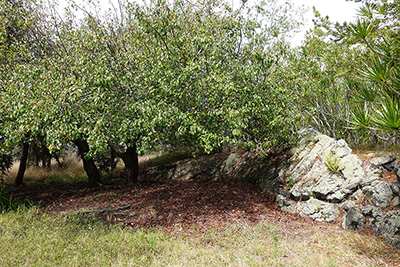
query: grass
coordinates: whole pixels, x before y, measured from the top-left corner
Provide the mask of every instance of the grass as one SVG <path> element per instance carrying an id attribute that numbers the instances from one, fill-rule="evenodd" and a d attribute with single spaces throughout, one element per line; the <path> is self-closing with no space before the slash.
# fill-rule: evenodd
<path id="1" fill-rule="evenodd" d="M 53 216 L 41 214 L 37 208 L 23 208 L 0 214 L 0 265 L 5 266 L 396 266 L 400 253 L 378 238 L 367 236 L 354 232 L 346 232 L 339 235 L 334 232 L 308 231 L 308 237 L 280 233 L 277 226 L 266 222 L 251 226 L 241 223 L 230 225 L 224 230 L 210 229 L 201 234 L 190 228 L 177 233 L 165 233 L 161 230 L 140 230 L 134 231 L 117 226 L 101 223 L 94 219 L 63 215 Z M 385 260 L 392 260 L 393 265 L 386 265 Z"/>
<path id="2" fill-rule="evenodd" d="M 162 165 L 185 159 L 192 157 L 192 155 L 188 152 L 167 152 L 165 153 L 156 153 L 139 157 L 139 167 L 142 168 L 153 166 Z"/>
<path id="3" fill-rule="evenodd" d="M 339 173 L 343 168 L 343 166 L 341 165 L 339 160 L 337 156 L 335 155 L 330 151 L 325 155 L 324 162 L 330 173 L 335 174 Z"/>
<path id="4" fill-rule="evenodd" d="M 84 171 L 82 161 L 78 160 L 74 157 L 68 157 L 63 162 L 63 167 L 59 167 L 54 161 L 51 169 L 32 166 L 28 166 L 25 172 L 24 179 L 24 184 L 30 186 L 30 185 L 54 183 L 79 182 L 87 182 L 87 175 Z M 142 168 L 166 164 L 191 157 L 191 154 L 187 152 L 168 152 L 164 153 L 155 153 L 143 156 L 139 156 L 139 167 Z M 13 184 L 19 168 L 19 162 L 15 162 L 9 172 L 4 177 L 4 182 L 9 185 Z M 124 165 L 122 161 L 117 164 L 117 168 L 111 173 L 111 176 L 118 176 L 123 171 Z"/>
<path id="5" fill-rule="evenodd" d="M 44 184 L 53 183 L 78 182 L 83 182 L 87 181 L 87 176 L 83 168 L 82 162 L 73 157 L 67 157 L 63 162 L 64 167 L 60 167 L 56 164 L 53 163 L 50 169 L 32 166 L 28 166 L 25 172 L 24 179 L 24 185 Z M 5 184 L 13 184 L 18 171 L 19 166 L 19 162 L 16 162 L 4 178 Z"/>

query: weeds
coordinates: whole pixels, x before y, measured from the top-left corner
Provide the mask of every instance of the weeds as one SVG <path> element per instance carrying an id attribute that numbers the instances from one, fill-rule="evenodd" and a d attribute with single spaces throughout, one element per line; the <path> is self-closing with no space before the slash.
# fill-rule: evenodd
<path id="1" fill-rule="evenodd" d="M 341 165 L 339 160 L 337 156 L 335 155 L 330 151 L 326 154 L 325 159 L 325 164 L 328 169 L 330 173 L 334 174 L 338 174 L 343 168 L 343 166 Z"/>
<path id="2" fill-rule="evenodd" d="M 18 203 L 13 199 L 12 194 L 13 193 L 8 194 L 4 188 L 1 188 L 0 191 L 0 213 L 2 212 L 6 212 L 10 210 L 14 210 L 17 209 L 18 205 Z"/>
<path id="3" fill-rule="evenodd" d="M 294 185 L 294 183 L 291 177 L 287 177 L 286 182 L 286 186 L 289 191 Z"/>
<path id="4" fill-rule="evenodd" d="M 0 188 L 0 214 L 6 212 L 21 210 L 24 210 L 28 208 L 33 206 L 32 202 L 28 200 L 23 201 L 25 202 L 20 202 L 14 199 L 12 193 L 6 193 L 8 192 L 4 188 Z"/>

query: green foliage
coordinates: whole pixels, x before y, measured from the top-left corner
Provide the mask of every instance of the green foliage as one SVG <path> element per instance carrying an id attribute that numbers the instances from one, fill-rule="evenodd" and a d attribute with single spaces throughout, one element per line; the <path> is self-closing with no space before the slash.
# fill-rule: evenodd
<path id="1" fill-rule="evenodd" d="M 24 209 L 26 206 L 26 204 L 22 203 L 20 203 L 14 199 L 12 193 L 8 193 L 4 187 L 0 188 L 0 214 L 4 213 L 2 212 L 16 211 L 14 210 Z"/>
<path id="2" fill-rule="evenodd" d="M 379 88 L 379 90 L 374 90 L 376 97 L 374 98 L 357 96 L 356 99 L 364 103 L 364 109 L 356 108 L 353 114 L 353 120 L 354 124 L 365 127 L 369 127 L 387 134 L 396 138 L 399 132 L 400 120 L 399 106 L 400 96 L 399 78 L 400 48 L 400 42 L 398 38 L 399 33 L 400 17 L 399 18 L 400 5 L 398 1 L 385 1 L 379 3 L 371 4 L 367 3 L 361 8 L 359 20 L 355 23 L 350 25 L 349 30 L 350 35 L 361 43 L 359 45 L 364 45 L 368 52 L 368 57 L 364 62 L 365 67 L 360 68 L 360 78 L 366 83 L 372 84 L 372 88 Z"/>
<path id="3" fill-rule="evenodd" d="M 330 151 L 325 155 L 324 162 L 330 173 L 334 174 L 338 174 L 343 168 L 343 167 L 340 163 L 340 161 L 336 155 L 335 155 Z"/>
<path id="4" fill-rule="evenodd" d="M 297 115 L 294 111 L 296 97 L 290 93 L 294 86 L 287 78 L 289 47 L 284 43 L 273 38 L 287 33 L 294 27 L 287 23 L 280 28 L 276 25 L 271 26 L 276 34 L 271 35 L 260 30 L 266 26 L 258 20 L 271 15 L 267 8 L 273 1 L 263 2 L 254 7 L 244 4 L 240 9 L 251 15 L 247 16 L 219 1 L 174 1 L 170 5 L 164 1 L 154 1 L 141 5 L 128 2 L 121 7 L 121 14 L 96 12 L 87 8 L 91 6 L 91 0 L 86 7 L 71 3 L 63 20 L 52 14 L 52 8 L 37 4 L 32 0 L 11 13 L 3 12 L 2 17 L 16 20 L 13 25 L 19 31 L 26 30 L 28 34 L 20 34 L 10 39 L 19 49 L 2 46 L 2 53 L 12 55 L 2 62 L 2 69 L 13 71 L 3 73 L 0 104 L 7 112 L 1 115 L 4 123 L 1 127 L 7 132 L 6 142 L 11 147 L 19 143 L 22 138 L 29 142 L 37 135 L 45 136 L 44 144 L 51 152 L 79 139 L 87 141 L 90 147 L 87 157 L 101 156 L 113 145 L 127 146 L 136 142 L 140 153 L 160 147 L 191 148 L 197 153 L 211 152 L 225 143 L 251 148 L 266 148 L 291 144 L 292 124 Z M 76 8 L 84 10 L 84 16 L 80 21 L 74 12 Z M 285 5 L 279 19 L 285 21 L 283 14 L 290 11 L 290 5 Z M 18 20 L 28 14 L 31 20 Z M 34 40 L 31 36 L 38 36 L 39 43 Z M 95 5 L 97 12 L 101 8 Z"/>
<path id="5" fill-rule="evenodd" d="M 287 177 L 286 182 L 286 186 L 289 191 L 293 186 L 294 185 L 293 181 L 291 177 Z"/>

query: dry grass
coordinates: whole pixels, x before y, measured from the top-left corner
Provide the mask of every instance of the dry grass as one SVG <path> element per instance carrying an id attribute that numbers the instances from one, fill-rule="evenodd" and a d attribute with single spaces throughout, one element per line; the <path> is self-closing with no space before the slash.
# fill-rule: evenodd
<path id="1" fill-rule="evenodd" d="M 370 234 L 365 234 L 349 231 L 331 229 L 333 231 L 316 231 L 310 230 L 310 236 L 299 241 L 283 243 L 283 249 L 287 256 L 286 262 L 290 266 L 372 266 L 400 266 L 400 251 L 397 250 L 383 240 Z M 331 226 L 335 228 L 338 226 Z"/>
<path id="2" fill-rule="evenodd" d="M 200 234 L 198 229 L 181 227 L 182 229 L 173 233 L 166 234 L 161 230 L 131 230 L 99 223 L 94 220 L 65 215 L 51 216 L 41 214 L 34 209 L 5 213 L 0 216 L 0 265 L 5 266 L 211 266 L 317 266 L 399 266 L 400 252 L 378 238 L 355 232 L 346 232 L 332 225 L 332 230 L 323 231 L 310 229 L 307 233 L 288 232 L 278 223 L 273 225 L 268 222 L 251 225 L 239 222 L 228 226 L 224 229 L 207 229 Z"/>
<path id="3" fill-rule="evenodd" d="M 28 166 L 25 172 L 24 178 L 24 182 L 26 185 L 37 184 L 44 184 L 54 182 L 61 183 L 65 182 L 86 181 L 87 177 L 85 172 L 83 168 L 82 161 L 77 159 L 74 157 L 67 157 L 63 162 L 63 167 L 59 167 L 56 162 L 52 162 L 52 166 L 50 169 L 32 166 Z M 19 167 L 19 162 L 16 162 L 4 178 L 5 184 L 10 184 L 14 183 L 15 178 L 17 174 Z"/>

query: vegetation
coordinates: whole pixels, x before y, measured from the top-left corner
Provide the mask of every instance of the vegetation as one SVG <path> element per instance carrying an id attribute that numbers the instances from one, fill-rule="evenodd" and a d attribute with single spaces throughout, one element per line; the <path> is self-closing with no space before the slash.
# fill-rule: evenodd
<path id="1" fill-rule="evenodd" d="M 281 29 L 275 25 L 264 25 L 263 21 L 271 15 L 268 8 L 276 1 L 262 2 L 254 7 L 244 4 L 237 11 L 220 1 L 174 1 L 171 5 L 164 1 L 152 1 L 147 5 L 138 5 L 131 3 L 121 6 L 121 12 L 100 14 L 96 5 L 92 11 L 72 2 L 65 17 L 59 18 L 52 7 L 46 7 L 31 0 L 23 4 L 16 0 L 5 3 L 3 16 L 11 20 L 3 29 L 4 44 L 2 50 L 6 56 L 2 62 L 4 70 L 11 65 L 15 66 L 12 72 L 5 72 L 1 92 L 1 105 L 7 112 L 2 115 L 5 143 L 10 148 L 22 144 L 21 172 L 15 184 L 21 184 L 29 146 L 37 136 L 45 136 L 41 145 L 53 152 L 72 142 L 78 147 L 91 186 L 101 183 L 100 175 L 93 161 L 95 155 L 102 155 L 110 149 L 124 161 L 129 180 L 136 181 L 138 172 L 137 153 L 160 147 L 191 148 L 194 153 L 210 152 L 226 144 L 251 148 L 266 148 L 289 145 L 293 134 L 291 125 L 296 116 L 294 111 L 295 96 L 289 93 L 296 88 L 285 78 L 288 67 L 287 53 L 289 46 L 280 40 L 294 25 L 285 22 L 285 17 L 281 16 Z M 84 10 L 84 19 L 79 20 L 73 9 Z M 36 40 L 28 39 L 37 37 L 40 42 L 32 48 Z M 14 37 L 14 32 L 22 32 Z M 28 14 L 31 19 L 24 19 Z"/>
<path id="2" fill-rule="evenodd" d="M 0 219 L 0 261 L 3 266 L 37 265 L 46 266 L 96 265 L 101 266 L 206 266 L 279 266 L 283 265 L 296 266 L 380 266 L 386 262 L 398 259 L 398 255 L 379 239 L 372 237 L 366 238 L 363 234 L 349 232 L 339 234 L 330 231 L 320 232 L 311 228 L 305 234 L 311 237 L 307 239 L 293 239 L 282 234 L 273 226 L 268 223 L 262 223 L 255 226 L 244 224 L 230 225 L 224 230 L 209 229 L 203 234 L 189 234 L 197 229 L 187 229 L 185 234 L 174 233 L 167 234 L 157 230 L 150 231 L 146 230 L 133 231 L 116 226 L 103 224 L 89 219 L 71 216 L 53 216 L 41 215 L 35 207 L 1 214 Z"/>
<path id="3" fill-rule="evenodd" d="M 260 1 L 253 5 L 244 0 L 237 9 L 233 9 L 228 0 L 152 0 L 142 4 L 121 0 L 109 10 L 102 10 L 96 1 L 88 0 L 81 4 L 71 0 L 62 14 L 55 1 L 19 0 L 1 0 L 0 5 L 0 178 L 19 186 L 24 184 L 88 180 L 90 187 L 103 184 L 102 171 L 108 172 L 114 169 L 118 158 L 122 161 L 129 182 L 138 182 L 140 155 L 160 150 L 173 152 L 140 164 L 146 166 L 174 159 L 221 151 L 224 146 L 255 150 L 285 148 L 294 144 L 296 131 L 307 124 L 335 138 L 343 138 L 356 147 L 366 144 L 370 147 L 397 146 L 400 129 L 400 1 L 365 1 L 355 23 L 335 24 L 315 10 L 314 28 L 310 30 L 301 46 L 293 48 L 285 41 L 302 23 L 303 8 L 273 0 Z M 305 265 L 337 265 L 372 266 L 384 264 L 388 248 L 377 239 L 365 238 L 356 232 L 343 235 L 310 233 L 315 241 L 294 242 L 266 223 L 254 227 L 240 223 L 222 232 L 214 228 L 201 235 L 174 235 L 156 231 L 141 230 L 133 232 L 120 227 L 73 216 L 49 216 L 15 202 L 11 194 L 2 189 L 0 196 L 1 213 L 0 218 L 0 260 L 3 265 L 180 265 L 183 259 L 189 265 L 252 265 L 256 266 Z M 61 165 L 75 148 L 83 162 L 76 172 L 66 173 Z M 327 154 L 325 164 L 332 173 L 340 172 L 341 166 L 333 154 Z M 59 166 L 51 166 L 52 158 L 58 160 Z M 13 170 L 9 171 L 13 161 L 18 161 Z"/>
<path id="4" fill-rule="evenodd" d="M 343 167 L 340 163 L 340 161 L 337 156 L 330 151 L 326 154 L 324 161 L 325 164 L 329 171 L 330 172 L 333 174 L 338 174 L 343 168 Z"/>

